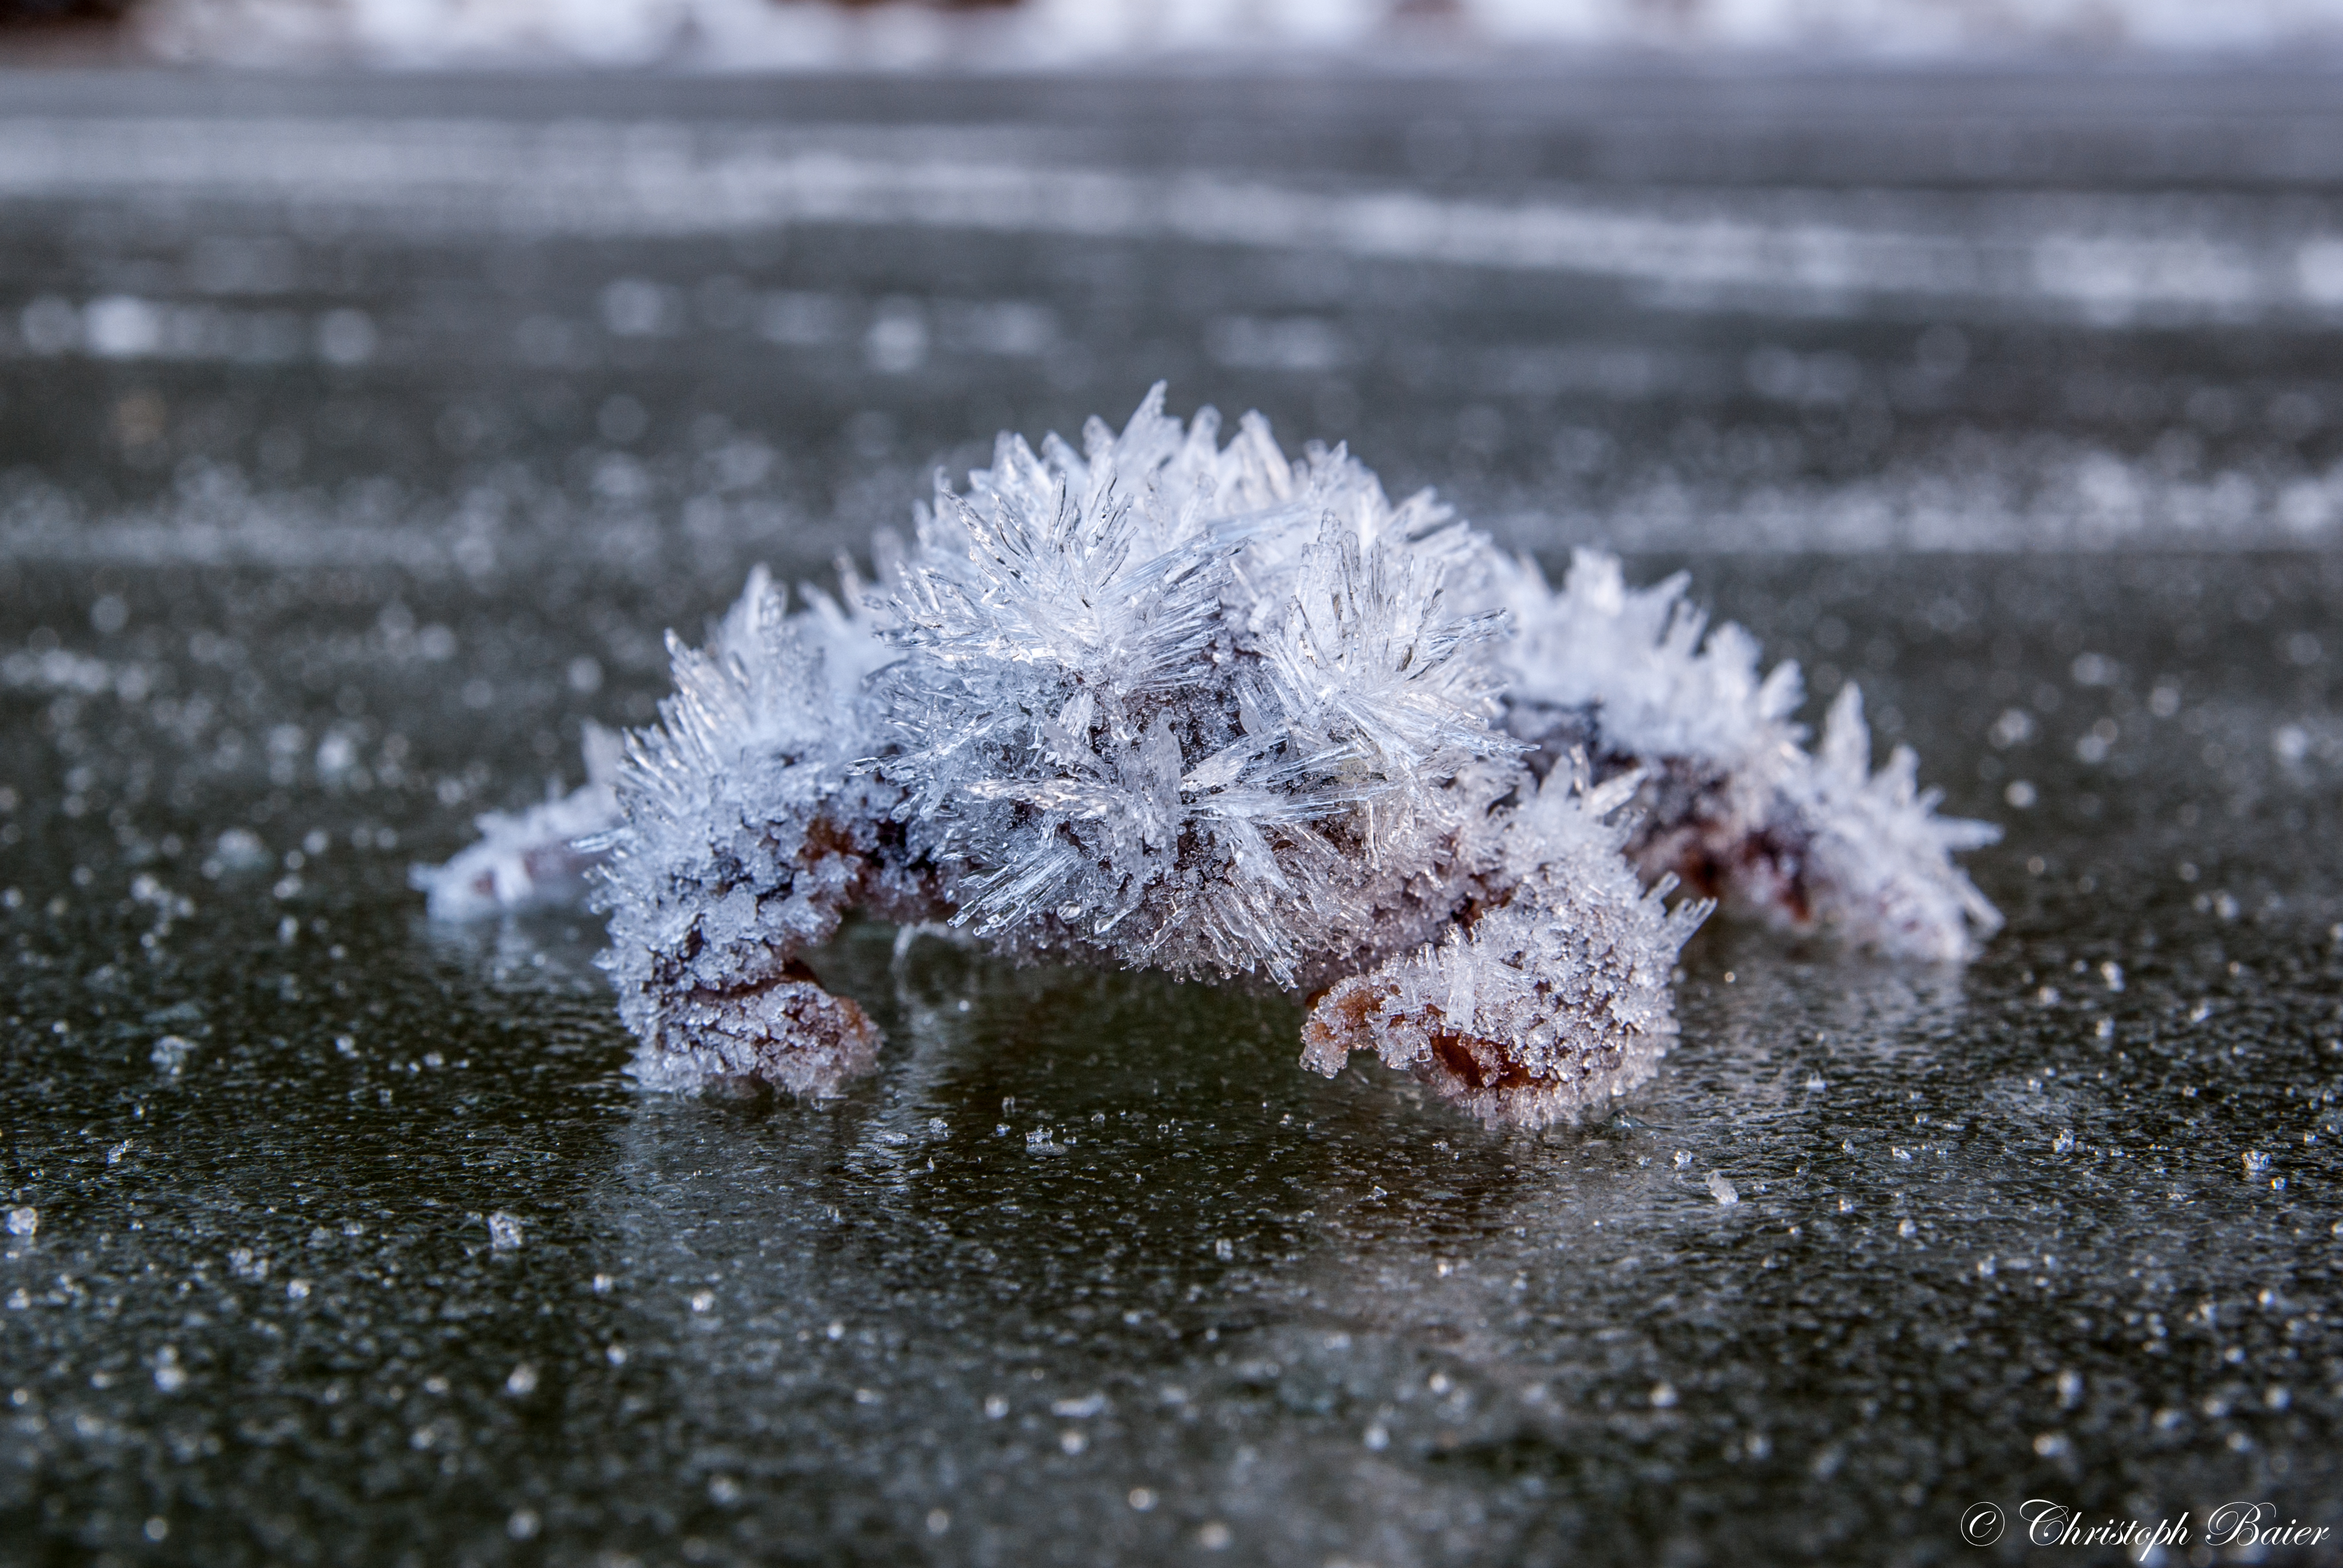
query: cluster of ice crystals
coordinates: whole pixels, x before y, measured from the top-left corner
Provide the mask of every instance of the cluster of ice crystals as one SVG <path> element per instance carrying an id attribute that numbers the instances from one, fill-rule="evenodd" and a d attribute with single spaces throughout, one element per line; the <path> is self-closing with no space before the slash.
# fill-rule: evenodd
<path id="1" fill-rule="evenodd" d="M 1053 438 L 1038 453 L 1009 436 L 963 498 L 940 488 L 912 556 L 898 568 L 890 633 L 906 654 L 881 679 L 898 746 L 879 770 L 907 791 L 900 811 L 960 885 L 958 921 L 1017 951 L 1080 951 L 1189 975 L 1258 974 L 1289 987 L 1423 905 L 1444 920 L 1455 881 L 1493 801 L 1510 789 L 1513 744 L 1495 729 L 1495 673 L 1481 648 L 1503 632 L 1500 615 L 1461 613 L 1446 591 L 1447 518 L 1425 504 L 1393 508 L 1371 473 L 1338 449 L 1287 462 L 1256 416 L 1222 449 L 1209 410 L 1184 429 L 1161 413 L 1160 387 L 1119 436 L 1093 420 L 1081 456 Z"/>
<path id="2" fill-rule="evenodd" d="M 868 678 L 886 658 L 850 575 L 845 607 L 810 589 L 805 612 L 789 615 L 785 594 L 760 570 L 700 651 L 669 638 L 677 691 L 662 704 L 660 724 L 631 735 L 616 786 L 618 825 L 588 843 L 608 856 L 597 901 L 610 914 L 611 946 L 604 960 L 619 991 L 621 1016 L 643 1043 L 636 1071 L 652 1086 L 690 1087 L 713 1080 L 759 1080 L 801 1093 L 828 1093 L 874 1061 L 879 1035 L 857 1005 L 820 990 L 797 956 L 830 937 L 849 907 L 885 904 L 890 875 L 883 829 L 894 798 L 854 766 L 866 755 L 876 719 Z"/>
<path id="3" fill-rule="evenodd" d="M 1502 653 L 1513 725 L 1517 730 L 1562 715 L 1597 714 L 1609 749 L 1650 757 L 1738 757 L 1797 739 L 1789 719 L 1804 698 L 1797 668 L 1786 662 L 1761 679 L 1757 672 L 1760 648 L 1745 630 L 1729 623 L 1709 631 L 1705 616 L 1683 598 L 1690 577 L 1681 572 L 1645 590 L 1629 588 L 1615 558 L 1580 549 L 1559 593 L 1550 588 L 1534 562 L 1509 563 L 1498 591 L 1515 619 L 1516 634 Z"/>
<path id="4" fill-rule="evenodd" d="M 1675 1030 L 1668 982 L 1677 951 L 1712 907 L 1704 900 L 1664 906 L 1673 876 L 1644 889 L 1623 854 L 1629 827 L 1618 816 L 1641 780 L 1632 772 L 1590 789 L 1582 755 L 1568 769 L 1557 768 L 1507 821 L 1502 841 L 1508 892 L 1446 930 L 1441 940 L 1337 982 L 1317 1002 L 1304 1025 L 1304 1063 L 1332 1077 L 1354 1050 L 1373 1050 L 1393 1068 L 1411 1070 L 1445 1098 L 1486 1120 L 1537 1126 L 1576 1118 L 1649 1078 Z"/>
<path id="5" fill-rule="evenodd" d="M 1941 791 L 1917 788 L 1917 754 L 1899 744 L 1876 774 L 1869 769 L 1871 741 L 1856 687 L 1843 688 L 1827 713 L 1821 749 L 1786 795 L 1811 836 L 1807 858 L 1807 903 L 1815 914 L 1890 952 L 1953 962 L 1971 956 L 1976 943 L 1999 928 L 2001 916 L 1951 859 L 1951 855 L 1993 843 L 2000 834 L 1992 824 L 1936 815 Z"/>
<path id="6" fill-rule="evenodd" d="M 1684 578 L 1631 591 L 1611 558 L 1582 553 L 1559 594 L 1423 494 L 1397 505 L 1342 447 L 1288 458 L 1255 415 L 1224 446 L 1211 409 L 1183 426 L 1165 415 L 1159 386 L 1120 433 L 1093 419 L 1081 448 L 1006 436 L 962 492 L 940 484 L 909 547 L 882 533 L 872 586 L 844 571 L 842 602 L 807 588 L 797 611 L 761 570 L 701 650 L 670 638 L 677 692 L 583 791 L 520 817 L 483 818 L 483 842 L 422 879 L 441 915 L 525 901 L 578 859 L 597 856 L 622 1016 L 641 1042 L 635 1072 L 658 1088 L 747 1081 L 824 1096 L 873 1064 L 880 1034 L 856 1003 L 826 992 L 802 960 L 853 909 L 907 924 L 947 920 L 1013 957 L 1063 957 L 1270 984 L 1312 996 L 1303 1060 L 1328 1074 L 1366 1049 L 1483 1119 L 1533 1125 L 1574 1118 L 1648 1077 L 1674 1030 L 1667 977 L 1709 899 L 1665 902 L 1680 876 L 1694 887 L 1899 952 L 1955 960 L 1996 919 L 1949 858 L 1993 830 L 1936 818 L 1902 749 L 1876 776 L 1853 689 L 1835 705 L 1819 754 L 1804 751 L 1795 667 L 1759 678 L 1755 640 L 1686 607 Z"/>
<path id="7" fill-rule="evenodd" d="M 555 786 L 545 801 L 520 813 L 488 812 L 475 819 L 480 839 L 443 866 L 414 869 L 412 885 L 427 895 L 429 913 L 435 918 L 459 920 L 538 903 L 573 901 L 584 891 L 584 876 L 595 859 L 576 847 L 577 841 L 607 829 L 616 812 L 615 779 L 623 743 L 618 734 L 588 722 L 583 738 L 587 782 L 565 795 Z"/>
<path id="8" fill-rule="evenodd" d="M 1684 574 L 1642 590 L 1627 588 L 1615 558 L 1581 550 L 1559 593 L 1524 562 L 1500 579 L 1498 591 L 1516 619 L 1517 634 L 1503 649 L 1509 729 L 1539 748 L 1534 768 L 1576 746 L 1594 759 L 1598 777 L 1641 769 L 1643 823 L 1626 849 L 1647 879 L 1672 871 L 1691 887 L 1795 928 L 1826 927 L 1849 940 L 1899 956 L 1959 961 L 2000 924 L 1999 917 L 1950 857 L 1998 838 L 1991 825 L 1936 816 L 1938 793 L 1916 789 L 1916 758 L 1901 746 L 1875 776 L 1858 689 L 1850 683 L 1833 701 L 1819 753 L 1805 751 L 1805 729 L 1790 719 L 1804 697 L 1796 665 L 1785 662 L 1760 677 L 1756 641 L 1735 624 L 1708 628 L 1704 616 L 1684 599 Z"/>

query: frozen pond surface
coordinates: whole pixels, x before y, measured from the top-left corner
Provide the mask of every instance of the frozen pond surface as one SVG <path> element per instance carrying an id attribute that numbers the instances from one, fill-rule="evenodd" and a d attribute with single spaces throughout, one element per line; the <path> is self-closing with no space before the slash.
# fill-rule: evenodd
<path id="1" fill-rule="evenodd" d="M 2037 87 L 2028 156 L 1964 175 L 1862 91 L 1651 86 L 1654 130 L 1610 142 L 1526 92 L 1399 87 L 1383 107 L 1304 95 L 1283 133 L 1141 135 L 1169 97 L 887 100 L 937 148 L 1028 167 L 1200 168 L 1333 195 L 1651 206 L 1957 237 L 1986 198 L 2088 215 L 2140 255 L 2242 256 L 2250 286 L 2183 270 L 2127 305 L 1984 284 L 1674 294 L 1637 276 L 1141 232 L 888 221 L 880 196 L 827 223 L 761 207 L 662 232 L 571 210 L 505 222 L 521 177 L 459 199 L 356 168 L 339 198 L 293 157 L 267 190 L 152 169 L 152 112 L 183 142 L 272 116 L 284 142 L 333 147 L 341 117 L 411 120 L 397 172 L 428 134 L 557 176 L 568 155 L 494 142 L 495 126 L 736 127 L 763 111 L 747 85 L 363 89 L 13 81 L 7 143 L 79 126 L 86 189 L 0 168 L 0 959 L 9 977 L 0 1060 L 0 1556 L 12 1561 L 1657 1563 L 2020 1560 L 1962 1542 L 1964 1511 L 2039 1497 L 2149 1522 L 2239 1500 L 2343 1528 L 2336 1090 L 2343 1071 L 2343 588 L 2328 481 L 2343 402 L 2317 246 L 2343 213 L 2301 84 Z M 696 634 L 755 559 L 812 575 L 994 428 L 1120 416 L 1166 373 L 1177 405 L 1262 406 L 1289 439 L 1347 433 L 1393 483 L 1435 482 L 1525 548 L 1607 539 L 1805 665 L 1819 701 L 1850 678 L 1956 810 L 2007 826 L 1973 869 L 2011 925 L 1965 974 L 1885 966 L 1715 922 L 1687 949 L 1677 1050 L 1606 1125 L 1489 1135 L 1367 1067 L 1330 1084 L 1300 1070 L 1292 1003 L 1133 977 L 1017 970 L 857 927 L 816 966 L 890 1031 L 880 1074 L 827 1108 L 637 1095 L 585 918 L 433 929 L 405 874 L 461 847 L 468 815 L 574 778 L 580 722 L 640 723 L 665 686 L 660 629 Z M 839 142 L 855 99 L 819 85 L 769 109 Z M 1889 554 L 1964 523 L 1983 544 L 2089 546 L 2082 554 Z M 2177 171 L 2148 113 L 2193 123 L 2227 160 Z"/>

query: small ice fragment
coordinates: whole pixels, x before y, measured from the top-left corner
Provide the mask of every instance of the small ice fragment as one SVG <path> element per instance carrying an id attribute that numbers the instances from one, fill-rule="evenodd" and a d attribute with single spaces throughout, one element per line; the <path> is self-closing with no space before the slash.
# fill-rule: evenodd
<path id="1" fill-rule="evenodd" d="M 1897 1231 L 1900 1238 L 1910 1239 L 1917 1235 L 1917 1228 L 1916 1222 L 1908 1218 L 1899 1221 Z"/>
<path id="2" fill-rule="evenodd" d="M 515 1367 L 505 1381 L 506 1392 L 514 1397 L 525 1397 L 535 1391 L 538 1383 L 538 1373 L 532 1364 L 523 1362 Z"/>
<path id="3" fill-rule="evenodd" d="M 1107 1398 L 1102 1392 L 1094 1392 L 1079 1398 L 1064 1399 L 1053 1402 L 1051 1409 L 1053 1414 L 1064 1419 L 1089 1419 L 1101 1414 L 1107 1407 Z"/>
<path id="4" fill-rule="evenodd" d="M 520 1218 L 500 1210 L 488 1217 L 492 1250 L 496 1251 L 518 1251 L 523 1244 L 523 1225 Z"/>
<path id="5" fill-rule="evenodd" d="M 1694 1163 L 1694 1158 L 1689 1151 L 1676 1151 L 1674 1156 L 1674 1166 L 1680 1170 L 1687 1168 Z"/>
<path id="6" fill-rule="evenodd" d="M 13 1237 L 30 1237 L 36 1233 L 39 1222 L 38 1210 L 32 1206 L 17 1206 L 9 1209 L 6 1219 L 6 1231 Z"/>
<path id="7" fill-rule="evenodd" d="M 1717 1204 L 1722 1207 L 1735 1206 L 1740 1201 L 1737 1187 L 1720 1171 L 1713 1171 L 1707 1178 L 1706 1186 Z"/>
<path id="8" fill-rule="evenodd" d="M 1668 1382 L 1663 1381 L 1654 1384 L 1650 1392 L 1650 1403 L 1654 1410 L 1664 1410 L 1673 1408 L 1678 1402 L 1678 1392 Z"/>
<path id="9" fill-rule="evenodd" d="M 2077 1141 L 2071 1129 L 2061 1129 L 2053 1141 L 2053 1152 L 2061 1155 L 2072 1152 L 2077 1146 Z"/>
<path id="10" fill-rule="evenodd" d="M 219 835 L 215 845 L 215 856 L 226 869 L 239 870 L 248 869 L 267 863 L 270 856 L 261 839 L 247 829 L 231 829 Z"/>
<path id="11" fill-rule="evenodd" d="M 176 1348 L 166 1345 L 156 1353 L 153 1363 L 153 1382 L 158 1391 L 166 1393 L 177 1392 L 188 1382 L 188 1374 L 179 1363 Z"/>
<path id="12" fill-rule="evenodd" d="M 133 1141 L 126 1139 L 109 1148 L 106 1158 L 106 1163 L 109 1168 L 119 1164 L 131 1148 Z"/>
<path id="13" fill-rule="evenodd" d="M 195 1048 L 194 1042 L 177 1034 L 166 1034 L 157 1040 L 150 1052 L 150 1062 L 159 1071 L 173 1080 L 181 1076 L 186 1060 Z"/>
<path id="14" fill-rule="evenodd" d="M 2245 1175 L 2248 1179 L 2258 1179 L 2268 1174 L 2271 1162 L 2271 1158 L 2268 1153 L 2258 1151 L 2246 1151 L 2241 1157 Z"/>

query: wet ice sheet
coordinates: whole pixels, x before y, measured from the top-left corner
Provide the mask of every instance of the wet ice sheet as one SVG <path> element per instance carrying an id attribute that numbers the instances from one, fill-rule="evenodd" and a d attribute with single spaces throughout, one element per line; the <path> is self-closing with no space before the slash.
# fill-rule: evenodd
<path id="1" fill-rule="evenodd" d="M 1638 581 L 1688 563 L 1695 596 L 1806 668 L 1815 703 L 1859 677 L 1883 740 L 1909 739 L 1956 812 L 2008 825 L 1977 877 L 2013 923 L 1966 977 L 1869 967 L 1715 926 L 1687 951 L 1682 1043 L 1619 1124 L 1494 1141 L 1377 1077 L 1303 1074 L 1286 1004 L 1138 980 L 1012 972 L 863 929 L 820 965 L 893 1033 L 879 1078 L 830 1110 L 639 1099 L 582 920 L 433 933 L 405 874 L 464 845 L 469 816 L 576 783 L 581 723 L 642 723 L 667 683 L 660 630 L 698 637 L 755 560 L 814 576 L 1000 427 L 1062 428 L 1171 375 L 1175 402 L 1262 407 L 1289 432 L 1348 434 L 1397 489 L 1433 481 L 1517 543 L 1560 546 L 2314 544 L 2333 538 L 2334 331 L 2319 315 L 2125 326 L 2006 297 L 1802 308 L 1637 295 L 1611 281 L 1282 248 L 834 224 L 642 236 L 339 226 L 317 207 L 71 188 L 8 202 L 0 341 L 0 962 L 4 964 L 0 1540 L 53 1558 L 762 1561 L 777 1556 L 1410 1562 L 1956 1559 L 1962 1509 L 2047 1494 L 2142 1518 L 2246 1495 L 2336 1520 L 2335 1169 L 2338 578 L 2326 555 L 1631 559 Z M 793 87 L 786 104 L 709 84 L 378 85 L 10 80 L 15 114 L 126 116 L 173 94 L 182 115 L 491 116 L 919 118 L 964 156 L 983 124 L 1065 113 L 1087 166 L 1463 200 L 1674 187 L 1785 228 L 1811 188 L 1881 188 L 1956 236 L 1964 191 L 2197 194 L 2114 205 L 2167 240 L 2211 237 L 2291 266 L 2332 225 L 2333 137 L 2318 83 L 2002 83 L 1634 82 L 1302 95 L 1267 136 L 1260 88 Z"/>
<path id="2" fill-rule="evenodd" d="M 5 658 L 6 1206 L 38 1211 L 0 1260 L 8 1533 L 66 1553 L 150 1550 L 210 1562 L 349 1558 L 758 1561 L 787 1549 L 879 1559 L 1157 1561 L 1191 1553 L 1281 1563 L 1953 1558 L 1962 1509 L 2041 1494 L 2145 1518 L 2251 1496 L 2308 1518 L 2337 1513 L 2334 1106 L 2339 1050 L 2332 626 L 2343 588 L 2318 559 L 2170 558 L 2053 561 L 1699 561 L 1697 591 L 1830 684 L 1860 675 L 1879 719 L 1928 755 L 1955 809 L 2009 822 L 1977 872 L 2012 924 L 1966 975 L 1878 966 L 1716 926 L 1687 950 L 1683 1039 L 1654 1084 L 1599 1128 L 1493 1138 L 1368 1069 L 1329 1084 L 1298 1070 L 1288 1003 L 1131 977 L 1012 970 L 875 927 L 853 929 L 817 966 L 890 1030 L 878 1078 L 828 1109 L 637 1096 L 586 924 L 551 917 L 455 936 L 423 923 L 403 867 L 459 845 L 466 806 L 525 799 L 587 714 L 620 719 L 659 678 L 614 656 L 601 631 L 695 613 L 628 582 L 343 573 L 153 575 L 12 567 Z M 450 669 L 529 672 L 465 696 Z"/>

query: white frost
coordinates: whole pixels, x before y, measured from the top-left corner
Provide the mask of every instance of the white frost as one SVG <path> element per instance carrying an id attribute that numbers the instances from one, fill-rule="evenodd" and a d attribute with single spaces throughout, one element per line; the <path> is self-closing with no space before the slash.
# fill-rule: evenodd
<path id="1" fill-rule="evenodd" d="M 1846 940 L 1902 956 L 1958 961 L 2001 922 L 1950 856 L 1996 840 L 1999 830 L 1986 824 L 1936 817 L 1937 793 L 1916 789 L 1916 758 L 1900 746 L 1875 776 L 1858 689 L 1848 684 L 1832 703 L 1820 749 L 1808 755 L 1804 727 L 1791 720 L 1804 696 L 1796 666 L 1786 662 L 1760 676 L 1757 643 L 1735 624 L 1708 628 L 1704 616 L 1683 600 L 1687 579 L 1682 573 L 1647 589 L 1627 588 L 1615 558 L 1581 550 L 1560 592 L 1549 591 L 1534 566 L 1523 561 L 1499 580 L 1519 631 L 1499 654 L 1505 667 L 1509 726 L 1547 757 L 1573 746 L 1586 749 L 1604 775 L 1629 767 L 1644 769 L 1644 826 L 1627 849 L 1647 878 L 1673 870 L 1689 885 L 1793 927 L 1828 926 Z"/>
<path id="2" fill-rule="evenodd" d="M 1092 419 L 1081 447 L 1004 436 L 962 492 L 940 484 L 909 544 L 880 535 L 874 584 L 844 568 L 838 599 L 805 588 L 797 609 L 760 569 L 703 649 L 670 638 L 677 686 L 658 723 L 590 761 L 588 787 L 520 816 L 485 816 L 481 843 L 419 880 L 437 914 L 462 915 L 537 899 L 596 857 L 622 1016 L 641 1042 L 634 1072 L 655 1088 L 749 1081 L 827 1096 L 874 1063 L 880 1032 L 854 1001 L 830 993 L 802 961 L 855 909 L 905 925 L 946 921 L 1004 951 L 1261 981 L 1312 997 L 1304 1062 L 1329 1074 L 1365 1049 L 1484 1119 L 1532 1125 L 1573 1119 L 1647 1079 L 1674 1030 L 1668 977 L 1714 895 L 1901 954 L 1958 960 L 1998 920 L 1950 859 L 1995 830 L 1936 817 L 1905 749 L 1873 774 L 1858 696 L 1841 693 L 1816 752 L 1805 750 L 1795 667 L 1760 675 L 1755 639 L 1686 606 L 1684 578 L 1632 590 L 1611 558 L 1582 552 L 1559 593 L 1423 494 L 1395 504 L 1347 450 L 1312 446 L 1289 459 L 1255 414 L 1224 444 L 1212 409 L 1183 425 L 1166 416 L 1159 386 L 1120 432 Z M 1702 896 L 1667 906 L 1680 878 Z"/>
<path id="3" fill-rule="evenodd" d="M 583 890 L 583 874 L 594 857 L 577 847 L 578 839 L 607 830 L 615 820 L 616 802 L 612 784 L 621 744 L 618 734 L 588 722 L 582 744 L 588 781 L 564 795 L 555 785 L 545 801 L 520 813 L 488 812 L 475 819 L 480 839 L 442 867 L 414 867 L 409 880 L 428 897 L 430 913 L 437 919 L 460 920 L 537 903 L 573 901 Z"/>

